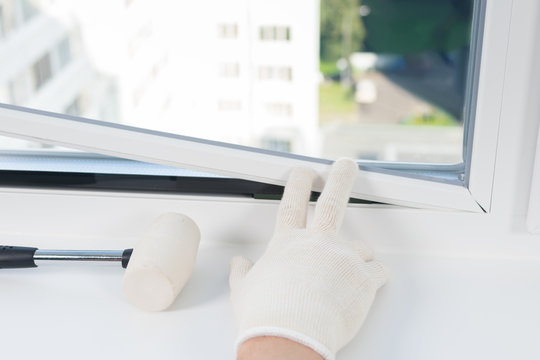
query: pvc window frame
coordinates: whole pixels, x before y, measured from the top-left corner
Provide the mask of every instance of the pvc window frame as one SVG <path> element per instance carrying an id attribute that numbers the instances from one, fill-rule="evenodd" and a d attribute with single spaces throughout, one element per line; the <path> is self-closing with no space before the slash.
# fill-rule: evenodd
<path id="1" fill-rule="evenodd" d="M 529 200 L 527 215 L 526 221 L 527 229 L 530 233 L 540 234 L 540 127 L 539 129 L 537 139 L 534 162 L 533 167 L 533 172 Z"/>
<path id="2" fill-rule="evenodd" d="M 352 197 L 365 200 L 418 208 L 435 208 L 477 213 L 490 212 L 500 116 L 500 108 L 491 104 L 501 104 L 504 85 L 504 77 L 508 47 L 512 1 L 498 0 L 481 0 L 476 3 L 475 21 L 483 21 L 481 40 L 481 53 L 471 57 L 480 61 L 468 76 L 474 80 L 468 98 L 472 99 L 472 92 L 476 92 L 476 97 L 468 105 L 468 137 L 465 142 L 465 177 L 462 182 L 443 182 L 410 175 L 398 170 L 376 168 L 367 163 L 361 163 L 361 169 L 353 188 Z M 263 150 L 141 129 L 115 124 L 6 105 L 0 105 L 0 134 L 48 144 L 57 145 L 100 154 L 173 167 L 185 168 L 270 184 L 284 185 L 291 167 L 300 166 L 310 166 L 319 174 L 314 183 L 314 191 L 321 191 L 330 167 L 331 161 Z"/>

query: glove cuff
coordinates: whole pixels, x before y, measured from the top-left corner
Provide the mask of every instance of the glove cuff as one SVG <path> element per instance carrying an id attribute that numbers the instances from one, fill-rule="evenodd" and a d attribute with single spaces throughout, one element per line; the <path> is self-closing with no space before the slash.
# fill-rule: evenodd
<path id="1" fill-rule="evenodd" d="M 322 356 L 326 360 L 335 360 L 335 354 L 332 353 L 329 348 L 318 341 L 302 333 L 290 329 L 268 326 L 264 326 L 260 327 L 253 327 L 242 333 L 238 338 L 236 342 L 236 351 L 237 353 L 241 344 L 252 338 L 263 336 L 272 336 L 286 338 L 301 344 L 310 348 Z"/>

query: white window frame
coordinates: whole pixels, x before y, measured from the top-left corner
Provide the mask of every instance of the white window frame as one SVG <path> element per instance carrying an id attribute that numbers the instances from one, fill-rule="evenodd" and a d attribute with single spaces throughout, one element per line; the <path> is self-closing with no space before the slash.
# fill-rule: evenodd
<path id="1" fill-rule="evenodd" d="M 119 125 L 52 114 L 42 111 L 18 108 L 11 106 L 2 106 L 0 110 L 1 134 L 22 138 L 43 143 L 68 147 L 101 154 L 164 165 L 191 169 L 284 186 L 291 166 L 309 166 L 321 175 L 315 180 L 314 191 L 321 190 L 330 165 L 329 161 L 262 150 L 127 127 Z M 409 207 L 436 208 L 480 213 L 490 211 L 493 188 L 500 123 L 501 108 L 491 104 L 502 104 L 505 82 L 505 71 L 509 54 L 508 48 L 513 2 L 504 0 L 492 0 L 481 3 L 485 6 L 482 52 L 475 111 L 474 134 L 468 172 L 469 176 L 464 186 L 405 176 L 395 171 L 374 171 L 362 168 L 353 189 L 352 197 Z"/>
<path id="2" fill-rule="evenodd" d="M 484 30 L 480 71 L 475 108 L 476 112 L 473 133 L 468 135 L 473 135 L 471 154 L 469 161 L 469 171 L 468 188 L 475 201 L 487 212 L 491 210 L 491 205 L 497 148 L 497 143 L 500 125 L 500 114 L 501 108 L 492 104 L 502 104 L 505 78 L 505 70 L 507 61 L 513 1 L 495 0 L 485 2 Z"/>
<path id="3" fill-rule="evenodd" d="M 527 228 L 530 233 L 540 233 L 540 128 L 539 126 L 536 148 L 532 179 L 531 180 L 531 187 L 530 191 L 527 215 Z"/>
<path id="4" fill-rule="evenodd" d="M 527 206 L 539 208 L 540 146 L 539 142 L 540 54 L 539 34 L 540 4 L 537 0 L 489 0 L 485 27 L 500 27 L 502 38 L 496 39 L 496 31 L 491 32 L 491 45 L 506 49 L 502 59 L 487 59 L 485 49 L 477 110 L 472 158 L 469 180 L 470 197 L 480 200 L 488 213 L 418 209 L 368 204 L 353 204 L 348 207 L 342 230 L 345 239 L 365 241 L 373 247 L 377 258 L 390 269 L 391 279 L 379 292 L 361 334 L 338 356 L 349 359 L 370 356 L 383 358 L 388 355 L 388 329 L 403 336 L 398 345 L 414 358 L 435 358 L 442 350 L 451 349 L 450 356 L 459 358 L 466 354 L 482 358 L 517 354 L 518 358 L 538 358 L 537 333 L 538 264 L 540 260 L 540 236 L 526 233 Z M 40 352 L 60 336 L 68 336 L 62 355 L 78 351 L 80 331 L 69 339 L 69 329 L 80 324 L 71 318 L 89 319 L 95 313 L 99 320 L 89 323 L 87 335 L 99 334 L 108 353 L 154 354 L 158 348 L 162 358 L 195 358 L 210 339 L 217 350 L 209 353 L 213 355 L 232 344 L 234 333 L 227 295 L 227 263 L 232 256 L 240 254 L 255 260 L 262 252 L 273 230 L 278 201 L 212 196 L 159 195 L 142 193 L 0 188 L 0 238 L 6 244 L 56 249 L 122 249 L 131 247 L 158 214 L 168 211 L 177 211 L 191 216 L 202 230 L 201 247 L 193 277 L 174 310 L 160 315 L 136 314 L 120 301 L 119 282 L 122 274 L 114 268 L 98 271 L 54 269 L 38 275 L 27 273 L 6 274 L 6 288 L 16 290 L 19 301 L 8 303 L 7 323 L 19 324 L 22 317 L 28 318 L 28 304 L 33 294 L 44 295 L 31 308 L 34 322 L 39 325 L 36 331 L 14 332 L 9 326 L 3 335 L 16 345 L 7 348 L 8 354 L 20 344 L 38 341 Z M 174 336 L 154 340 L 145 348 L 112 346 L 108 341 L 127 327 L 105 328 L 101 319 L 110 313 L 114 323 L 123 318 L 138 324 L 127 336 L 134 343 L 147 341 L 148 324 L 165 329 Z M 81 293 L 90 295 L 87 303 L 97 308 L 89 314 L 80 304 Z M 504 27 L 494 13 L 507 11 L 512 20 Z M 176 342 L 177 334 L 195 334 L 183 339 L 184 348 Z M 207 331 L 215 322 L 204 322 L 208 318 L 220 320 L 216 331 Z M 459 338 L 452 337 L 465 326 L 472 329 Z M 447 326 L 438 326 L 454 316 L 458 319 Z M 529 218 L 538 223 L 540 216 L 529 211 Z M 64 325 L 51 332 L 50 322 Z M 74 274 L 56 281 L 60 273 Z M 502 73 L 496 73 L 497 65 L 504 64 Z M 47 316 L 51 308 L 63 310 Z M 94 301 L 96 292 L 105 302 Z M 437 326 L 447 331 L 432 332 Z M 194 323 L 199 325 L 194 333 L 191 328 Z M 446 337 L 450 341 L 430 341 Z M 489 346 L 498 342 L 504 342 L 503 346 Z M 411 329 L 411 319 L 418 325 Z M 0 114 L 0 129 L 4 119 Z"/>

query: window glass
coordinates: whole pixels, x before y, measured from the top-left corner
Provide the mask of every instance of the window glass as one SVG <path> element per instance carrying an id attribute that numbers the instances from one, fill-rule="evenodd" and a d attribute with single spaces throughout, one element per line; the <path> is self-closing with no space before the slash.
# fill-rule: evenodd
<path id="1" fill-rule="evenodd" d="M 50 55 L 47 53 L 36 62 L 33 66 L 33 72 L 35 88 L 37 90 L 39 90 L 43 84 L 49 80 L 52 76 L 52 70 L 51 66 Z"/>
<path id="2" fill-rule="evenodd" d="M 19 0 L 21 15 L 23 22 L 29 21 L 31 19 L 38 13 L 38 10 L 35 3 L 38 1 L 30 0 Z"/>
<path id="3" fill-rule="evenodd" d="M 0 37 L 4 37 L 7 31 L 6 21 L 5 19 L 6 15 L 5 13 L 4 6 L 1 2 L 0 4 Z"/>
<path id="4" fill-rule="evenodd" d="M 11 103 L 22 103 L 26 102 L 31 98 L 33 90 L 32 83 L 32 75 L 29 69 L 25 69 L 20 73 L 14 76 L 9 84 L 10 100 Z"/>
<path id="5" fill-rule="evenodd" d="M 239 63 L 221 63 L 220 66 L 219 72 L 220 77 L 225 78 L 236 78 L 238 77 L 240 72 L 240 68 Z"/>
<path id="6" fill-rule="evenodd" d="M 237 37 L 238 31 L 238 24 L 234 23 L 222 23 L 218 24 L 218 37 L 223 38 L 229 38 L 233 39 Z"/>
<path id="7" fill-rule="evenodd" d="M 65 37 L 65 38 L 60 41 L 55 52 L 57 54 L 58 60 L 59 65 L 58 63 L 59 68 L 61 68 L 67 65 L 71 59 L 71 51 L 70 40 L 68 36 Z"/>
<path id="8" fill-rule="evenodd" d="M 0 97 L 11 104 L 196 137 L 329 159 L 347 156 L 363 160 L 451 164 L 463 163 L 464 110 L 471 39 L 473 0 L 327 0 L 313 1 L 215 0 L 190 3 L 142 0 L 97 2 L 78 0 L 35 1 L 25 0 L 0 1 L 0 54 L 9 47 L 12 57 L 0 57 Z M 14 141 L 0 140 L 0 148 L 13 148 Z"/>

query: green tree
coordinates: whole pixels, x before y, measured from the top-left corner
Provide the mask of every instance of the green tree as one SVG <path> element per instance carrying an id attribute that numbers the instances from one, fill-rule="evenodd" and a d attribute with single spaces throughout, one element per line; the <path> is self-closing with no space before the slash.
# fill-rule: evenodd
<path id="1" fill-rule="evenodd" d="M 367 34 L 365 45 L 369 51 L 402 54 L 412 54 L 428 50 L 445 52 L 461 48 L 468 45 L 470 41 L 470 28 L 473 0 L 364 0 L 364 4 L 370 8 L 370 14 L 363 19 Z"/>
<path id="2" fill-rule="evenodd" d="M 334 63 L 340 58 L 348 58 L 351 53 L 361 50 L 364 39 L 365 32 L 359 10 L 361 0 L 321 0 L 320 7 L 320 58 L 322 63 Z"/>

